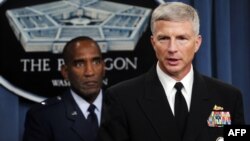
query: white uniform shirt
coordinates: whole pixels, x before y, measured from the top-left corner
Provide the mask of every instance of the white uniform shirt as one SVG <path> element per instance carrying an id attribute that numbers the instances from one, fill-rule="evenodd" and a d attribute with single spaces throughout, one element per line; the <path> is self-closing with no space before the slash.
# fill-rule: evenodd
<path id="1" fill-rule="evenodd" d="M 80 109 L 86 119 L 87 119 L 88 115 L 89 115 L 88 108 L 90 105 L 87 101 L 78 95 L 73 91 L 71 89 L 71 93 L 73 97 Z M 103 94 L 102 96 L 102 89 L 93 103 L 96 106 L 95 113 L 97 116 L 99 127 L 100 125 L 101 119 L 102 103 Z"/>
<path id="2" fill-rule="evenodd" d="M 174 108 L 175 100 L 176 88 L 175 90 L 174 86 L 177 81 L 176 80 L 172 78 L 161 70 L 158 63 L 157 62 L 157 67 L 156 69 L 158 77 L 163 87 L 168 101 L 173 114 L 174 116 Z M 188 74 L 180 81 L 183 85 L 184 87 L 182 89 L 182 93 L 187 103 L 188 110 L 190 110 L 191 100 L 192 93 L 193 79 L 193 68 L 192 66 Z"/>

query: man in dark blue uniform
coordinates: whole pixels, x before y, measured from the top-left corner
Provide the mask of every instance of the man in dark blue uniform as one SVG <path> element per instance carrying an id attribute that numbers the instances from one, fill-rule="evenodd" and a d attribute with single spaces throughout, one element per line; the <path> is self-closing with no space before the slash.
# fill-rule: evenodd
<path id="1" fill-rule="evenodd" d="M 103 110 L 102 102 L 103 96 L 101 86 L 102 88 L 102 81 L 105 74 L 105 66 L 98 43 L 89 37 L 77 37 L 66 44 L 63 51 L 63 56 L 65 63 L 62 67 L 61 72 L 64 78 L 70 82 L 71 86 L 69 90 L 61 96 L 56 96 L 58 97 L 48 99 L 33 107 L 28 111 L 25 123 L 25 129 L 23 141 L 95 141 L 99 126 L 101 122 Z"/>

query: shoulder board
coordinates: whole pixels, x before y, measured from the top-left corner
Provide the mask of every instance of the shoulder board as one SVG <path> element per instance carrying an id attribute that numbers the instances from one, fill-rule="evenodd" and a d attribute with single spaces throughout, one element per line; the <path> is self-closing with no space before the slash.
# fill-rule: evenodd
<path id="1" fill-rule="evenodd" d="M 61 102 L 62 98 L 61 96 L 55 96 L 57 97 L 49 98 L 41 102 L 40 101 L 40 105 L 45 106 L 51 105 Z"/>

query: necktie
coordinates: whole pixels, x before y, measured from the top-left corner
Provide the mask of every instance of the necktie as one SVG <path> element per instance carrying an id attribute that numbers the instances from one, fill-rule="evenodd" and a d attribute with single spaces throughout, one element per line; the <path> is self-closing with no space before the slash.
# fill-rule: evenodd
<path id="1" fill-rule="evenodd" d="M 88 109 L 89 113 L 89 114 L 87 118 L 87 119 L 89 126 L 89 130 L 88 128 L 89 132 L 89 140 L 87 141 L 95 141 L 96 139 L 97 134 L 98 130 L 98 122 L 97 117 L 94 111 L 96 107 L 94 106 L 96 105 L 91 104 Z"/>
<path id="2" fill-rule="evenodd" d="M 182 139 L 185 131 L 186 122 L 188 115 L 188 110 L 186 101 L 181 91 L 181 90 L 183 87 L 182 83 L 181 82 L 177 82 L 174 87 L 175 87 L 177 91 L 175 97 L 175 108 L 174 106 L 175 113 L 175 117 L 177 124 L 177 126 L 180 132 Z"/>

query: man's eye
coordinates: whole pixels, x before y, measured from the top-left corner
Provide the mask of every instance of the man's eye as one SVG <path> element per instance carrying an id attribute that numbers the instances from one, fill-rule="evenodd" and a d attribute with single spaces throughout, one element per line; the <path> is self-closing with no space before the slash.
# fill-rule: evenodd
<path id="1" fill-rule="evenodd" d="M 75 65 L 77 67 L 83 67 L 84 65 L 84 63 L 82 62 L 76 62 Z"/>
<path id="2" fill-rule="evenodd" d="M 160 43 L 164 43 L 168 41 L 170 39 L 167 37 L 159 37 L 158 40 Z"/>
<path id="3" fill-rule="evenodd" d="M 100 64 L 101 62 L 101 60 L 99 59 L 95 59 L 93 62 L 93 64 Z"/>
<path id="4" fill-rule="evenodd" d="M 189 38 L 185 36 L 180 36 L 176 38 L 179 40 L 188 40 Z"/>
<path id="5" fill-rule="evenodd" d="M 187 38 L 183 37 L 181 38 L 178 39 L 180 40 L 187 40 Z"/>
<path id="6" fill-rule="evenodd" d="M 159 37 L 158 39 L 159 41 L 168 40 L 170 38 L 166 37 Z"/>

